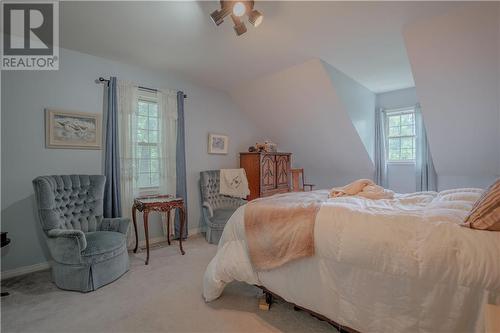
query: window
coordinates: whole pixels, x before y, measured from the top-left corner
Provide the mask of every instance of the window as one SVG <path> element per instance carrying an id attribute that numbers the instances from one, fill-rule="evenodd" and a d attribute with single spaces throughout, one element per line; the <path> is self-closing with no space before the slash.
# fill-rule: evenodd
<path id="1" fill-rule="evenodd" d="M 386 111 L 386 140 L 387 162 L 415 162 L 415 147 L 416 143 L 415 128 L 415 108 L 406 108 L 408 109 L 391 110 Z"/>
<path id="2" fill-rule="evenodd" d="M 136 117 L 136 134 L 137 138 L 136 153 L 138 164 L 138 185 L 141 190 L 154 190 L 159 187 L 159 136 L 158 102 L 155 94 L 140 91 L 137 108 Z"/>

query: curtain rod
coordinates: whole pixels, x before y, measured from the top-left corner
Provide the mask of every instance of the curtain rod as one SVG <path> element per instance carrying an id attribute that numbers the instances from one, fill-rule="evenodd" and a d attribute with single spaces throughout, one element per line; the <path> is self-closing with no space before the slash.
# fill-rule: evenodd
<path id="1" fill-rule="evenodd" d="M 152 91 L 150 92 L 155 92 L 159 91 L 157 89 L 149 88 L 141 86 L 140 86 L 138 88 L 143 90 Z M 99 82 L 106 82 L 106 84 L 108 84 L 110 80 L 108 79 L 102 78 L 104 77 L 99 77 Z M 188 95 L 184 94 L 184 98 L 187 98 L 187 96 Z"/>

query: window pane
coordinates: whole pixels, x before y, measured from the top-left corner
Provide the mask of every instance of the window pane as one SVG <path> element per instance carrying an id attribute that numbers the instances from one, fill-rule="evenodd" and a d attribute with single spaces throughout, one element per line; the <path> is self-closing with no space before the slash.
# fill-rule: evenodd
<path id="1" fill-rule="evenodd" d="M 152 143 L 157 143 L 158 141 L 158 131 L 154 131 L 150 130 L 149 133 L 149 142 Z"/>
<path id="2" fill-rule="evenodd" d="M 400 144 L 401 146 L 400 138 L 390 138 L 388 142 L 389 156 L 389 160 L 399 160 L 400 158 Z"/>
<path id="3" fill-rule="evenodd" d="M 413 159 L 413 149 L 401 149 L 401 160 L 409 160 Z"/>
<path id="4" fill-rule="evenodd" d="M 399 135 L 406 136 L 410 136 L 414 134 L 413 130 L 413 126 L 409 125 L 411 126 L 401 126 L 401 134 Z"/>
<path id="5" fill-rule="evenodd" d="M 151 172 L 154 173 L 158 173 L 159 171 L 159 160 L 157 159 L 152 159 L 151 162 Z"/>
<path id="6" fill-rule="evenodd" d="M 148 119 L 147 117 L 139 116 L 137 118 L 137 127 L 140 129 L 147 129 L 148 127 Z"/>
<path id="7" fill-rule="evenodd" d="M 139 162 L 139 173 L 149 173 L 150 171 L 150 160 L 148 159 L 140 159 Z"/>
<path id="8" fill-rule="evenodd" d="M 401 138 L 401 148 L 404 149 L 413 149 L 413 143 L 414 139 L 410 137 L 411 138 Z"/>
<path id="9" fill-rule="evenodd" d="M 389 136 L 399 136 L 400 134 L 400 127 L 398 126 L 396 127 L 389 127 Z"/>
<path id="10" fill-rule="evenodd" d="M 159 173 L 151 173 L 151 186 L 159 186 Z"/>
<path id="11" fill-rule="evenodd" d="M 412 125 L 414 123 L 413 114 L 414 113 L 409 113 L 411 114 L 407 114 L 401 115 L 401 125 Z"/>
<path id="12" fill-rule="evenodd" d="M 147 116 L 148 114 L 148 105 L 147 103 L 143 101 L 139 101 L 138 104 L 138 114 L 142 116 Z"/>
<path id="13" fill-rule="evenodd" d="M 156 117 L 158 116 L 157 107 L 157 103 L 150 103 L 149 106 L 149 116 L 152 117 Z"/>
<path id="14" fill-rule="evenodd" d="M 136 154 L 137 152 L 137 158 L 145 159 L 149 159 L 151 154 L 151 149 L 149 146 L 139 145 L 138 144 Z"/>
<path id="15" fill-rule="evenodd" d="M 152 130 L 158 130 L 158 118 L 150 117 L 149 120 L 149 129 Z"/>
<path id="16" fill-rule="evenodd" d="M 389 150 L 395 149 L 398 150 L 400 149 L 400 138 L 390 138 L 389 141 Z"/>
<path id="17" fill-rule="evenodd" d="M 137 141 L 140 142 L 148 142 L 148 131 L 146 130 L 138 130 L 137 133 Z"/>
<path id="18" fill-rule="evenodd" d="M 390 150 L 389 153 L 389 160 L 400 160 L 400 153 L 399 155 L 400 151 L 398 150 Z"/>
<path id="19" fill-rule="evenodd" d="M 159 158 L 159 153 L 158 149 L 159 150 L 158 146 L 154 145 L 156 146 L 151 146 L 150 154 L 150 158 L 154 159 L 155 158 Z"/>
<path id="20" fill-rule="evenodd" d="M 143 174 L 139 174 L 139 178 L 138 183 L 139 187 L 149 187 L 150 185 L 150 177 L 149 173 L 145 173 Z"/>
<path id="21" fill-rule="evenodd" d="M 400 124 L 400 117 L 399 115 L 397 116 L 389 116 L 389 127 L 398 127 Z"/>

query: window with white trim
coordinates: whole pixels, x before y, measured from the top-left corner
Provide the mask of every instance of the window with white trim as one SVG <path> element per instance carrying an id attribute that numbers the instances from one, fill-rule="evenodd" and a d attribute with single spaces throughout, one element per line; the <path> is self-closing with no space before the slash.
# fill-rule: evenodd
<path id="1" fill-rule="evenodd" d="M 155 93 L 140 91 L 137 108 L 136 117 L 136 133 L 137 141 L 136 152 L 138 172 L 138 186 L 141 191 L 154 191 L 158 189 L 160 180 L 159 179 L 159 144 L 160 130 L 158 112 L 158 101 Z"/>
<path id="2" fill-rule="evenodd" d="M 415 128 L 415 111 L 414 106 L 410 108 L 391 110 L 386 110 L 385 116 L 386 150 L 386 160 L 393 163 L 402 162 L 415 162 L 416 133 Z"/>

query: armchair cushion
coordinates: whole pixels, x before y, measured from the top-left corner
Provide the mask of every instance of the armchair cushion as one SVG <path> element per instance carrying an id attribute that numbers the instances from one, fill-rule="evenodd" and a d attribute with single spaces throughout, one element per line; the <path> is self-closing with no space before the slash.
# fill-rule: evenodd
<path id="1" fill-rule="evenodd" d="M 214 210 L 213 216 L 210 218 L 210 224 L 215 227 L 223 228 L 229 219 L 235 211 L 238 208 L 228 208 L 226 209 L 218 209 Z"/>
<path id="2" fill-rule="evenodd" d="M 207 209 L 206 210 L 207 213 L 209 218 L 212 218 L 214 214 L 214 211 L 212 207 L 209 202 L 205 201 L 202 204 L 203 209 Z"/>
<path id="3" fill-rule="evenodd" d="M 86 249 L 87 245 L 85 234 L 80 230 L 56 229 L 52 229 L 47 232 L 48 238 L 48 246 L 55 261 L 64 264 L 76 264 L 80 263 L 81 252 Z"/>
<path id="4" fill-rule="evenodd" d="M 130 223 L 130 219 L 128 218 L 103 218 L 99 230 L 102 231 L 112 231 L 121 233 L 125 235 L 127 234 L 128 228 Z"/>
<path id="5" fill-rule="evenodd" d="M 103 261 L 116 255 L 126 250 L 126 239 L 125 235 L 119 232 L 107 231 L 98 231 L 96 232 L 92 232 L 86 233 L 87 245 L 86 249 L 82 253 L 82 260 L 87 263 Z"/>

